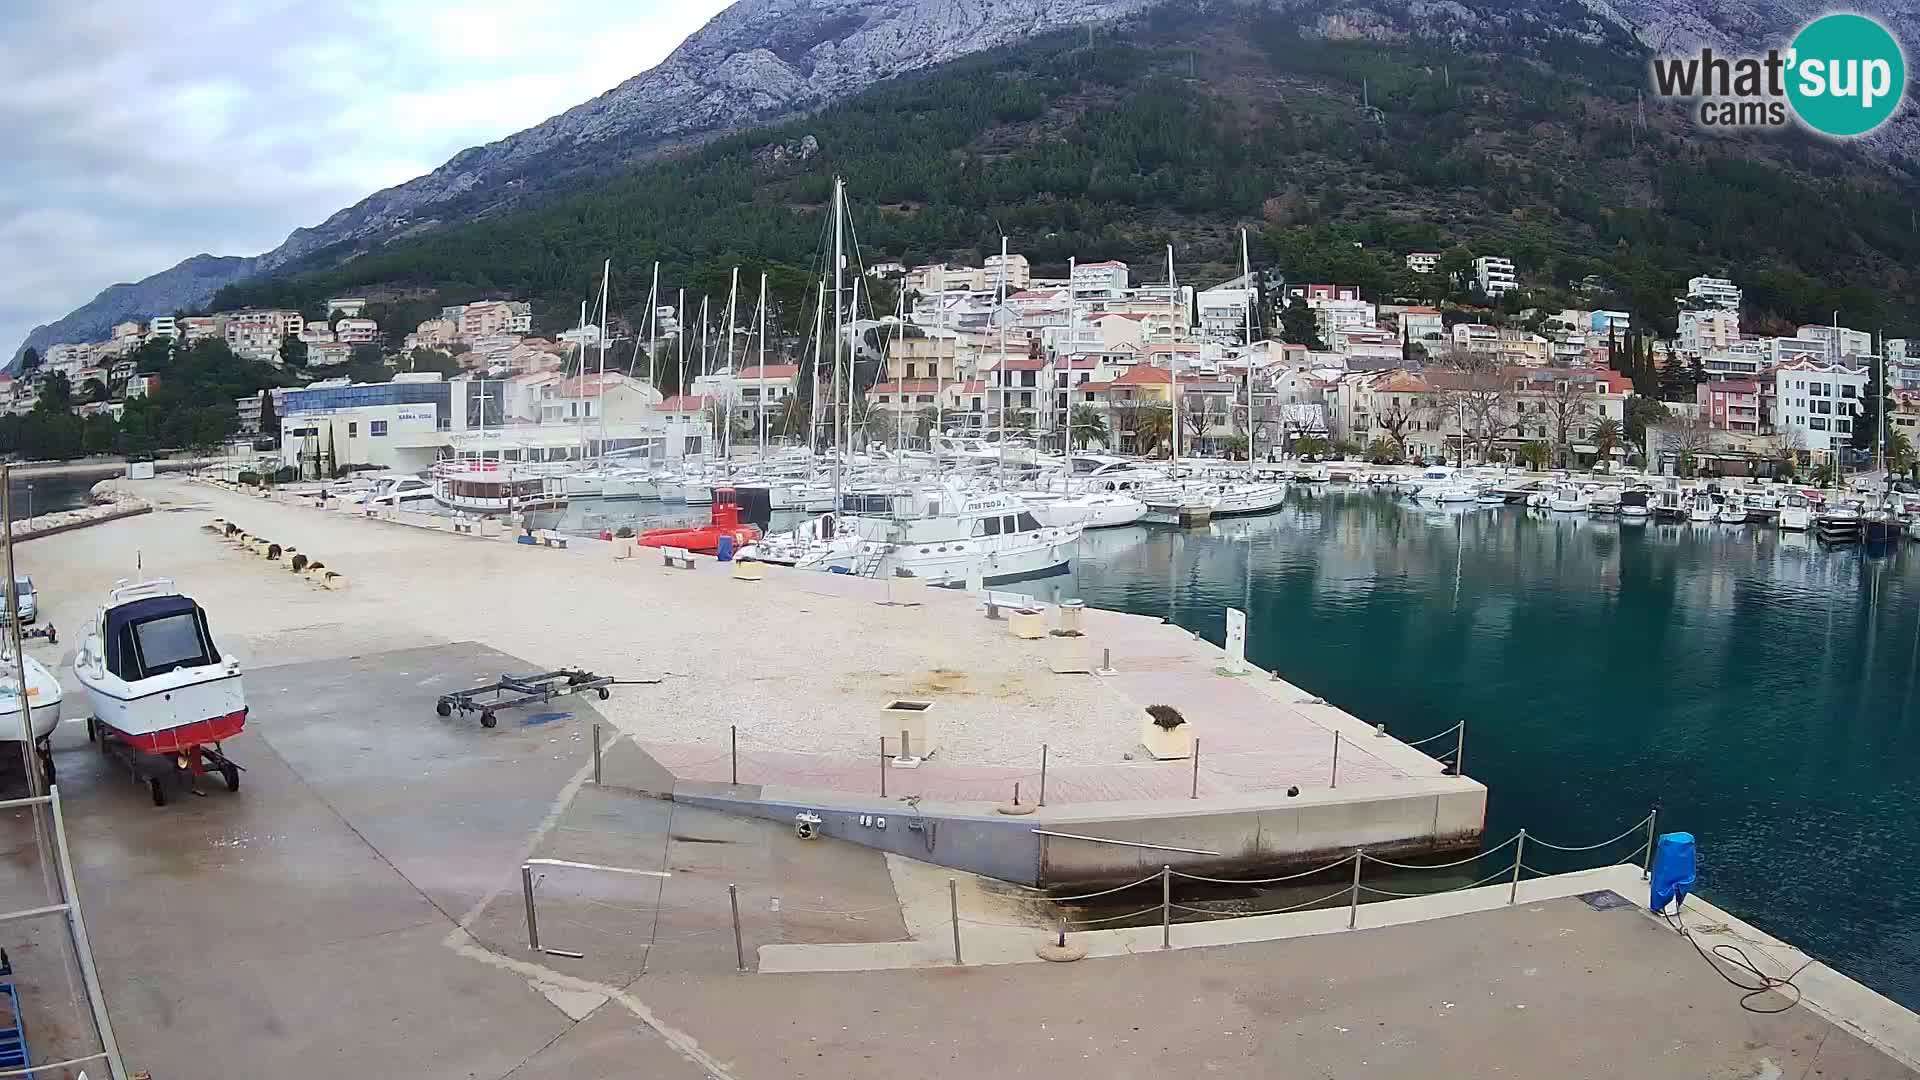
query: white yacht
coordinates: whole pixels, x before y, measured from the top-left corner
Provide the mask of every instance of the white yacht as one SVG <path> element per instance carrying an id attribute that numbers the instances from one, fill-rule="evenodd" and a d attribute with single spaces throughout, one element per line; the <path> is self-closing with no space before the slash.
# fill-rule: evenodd
<path id="1" fill-rule="evenodd" d="M 1726 495 L 1716 514 L 1716 520 L 1725 524 L 1745 524 L 1749 519 L 1749 512 L 1742 497 L 1736 493 Z"/>
<path id="2" fill-rule="evenodd" d="M 10 647 L 0 639 L 0 741 L 17 742 L 31 738 L 46 781 L 50 786 L 55 780 L 55 770 L 50 747 L 50 735 L 60 722 L 64 694 L 60 682 L 42 663 L 31 656 L 23 657 L 27 688 L 26 698 L 29 716 L 27 728 L 23 730 L 21 719 L 21 697 Z"/>
<path id="3" fill-rule="evenodd" d="M 1002 492 L 972 493 L 952 483 L 903 493 L 850 495 L 844 504 L 852 511 L 835 515 L 829 539 L 812 543 L 791 564 L 797 567 L 872 577 L 911 576 L 937 585 L 962 585 L 976 572 L 987 585 L 1065 571 L 1083 529 L 1080 525 L 1044 526 L 1018 496 Z M 771 536 L 764 544 L 750 545 L 742 554 L 761 559 L 763 549 L 779 555 L 791 539 Z"/>
<path id="4" fill-rule="evenodd" d="M 416 476 L 392 475 L 375 478 L 366 490 L 351 499 L 351 503 L 371 508 L 387 507 L 409 510 L 430 510 L 435 502 L 434 487 L 431 482 Z"/>
<path id="5" fill-rule="evenodd" d="M 1136 524 L 1147 515 L 1147 504 L 1140 499 L 1119 491 L 1097 491 L 1070 495 L 1042 492 L 1023 492 L 1020 496 L 1043 524 L 1055 526 L 1079 525 L 1086 529 L 1121 527 Z"/>

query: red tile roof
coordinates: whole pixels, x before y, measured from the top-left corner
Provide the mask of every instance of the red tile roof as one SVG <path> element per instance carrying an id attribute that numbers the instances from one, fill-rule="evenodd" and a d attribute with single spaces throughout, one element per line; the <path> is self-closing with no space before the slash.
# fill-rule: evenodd
<path id="1" fill-rule="evenodd" d="M 1172 375 L 1168 369 L 1145 365 L 1136 365 L 1114 381 L 1113 385 L 1139 386 L 1144 385 L 1171 385 Z"/>
<path id="2" fill-rule="evenodd" d="M 655 407 L 657 411 L 666 412 L 697 412 L 703 410 L 709 404 L 709 398 L 704 395 L 677 395 L 666 399 Z"/>
<path id="3" fill-rule="evenodd" d="M 791 379 L 799 373 L 798 365 L 766 365 L 764 366 L 750 366 L 742 369 L 735 377 L 737 381 L 757 381 L 761 379 L 772 381 Z"/>

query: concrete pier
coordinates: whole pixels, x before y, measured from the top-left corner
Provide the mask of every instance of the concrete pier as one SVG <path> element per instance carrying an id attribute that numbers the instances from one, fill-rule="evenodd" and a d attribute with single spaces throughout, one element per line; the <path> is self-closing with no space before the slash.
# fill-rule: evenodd
<path id="1" fill-rule="evenodd" d="M 249 769 L 243 788 L 156 808 L 69 723 L 53 739 L 102 980 L 130 1068 L 170 1076 L 542 1078 L 643 1074 L 668 1080 L 1013 1075 L 1253 1076 L 1284 1060 L 1313 1075 L 1425 1072 L 1438 1080 L 1536 1075 L 1916 1077 L 1920 1029 L 1912 1014 L 1817 963 L 1797 976 L 1804 1004 L 1772 1015 L 1750 1012 L 1682 937 L 1620 899 L 1645 899 L 1631 867 L 1361 906 L 1357 922 L 1335 909 L 1186 924 L 1146 929 L 1075 931 L 1090 959 L 1054 966 L 1034 957 L 1054 914 L 1032 891 L 928 861 L 963 833 L 910 828 L 928 813 L 1199 848 L 1231 834 L 1197 820 L 1294 813 L 1293 847 L 1305 851 L 1335 805 L 1342 837 L 1380 825 L 1357 816 L 1370 788 L 1464 809 L 1485 790 L 1264 674 L 1231 675 L 1220 652 L 1154 621 L 1087 613 L 1087 639 L 1018 640 L 961 596 L 793 574 L 737 583 L 710 562 L 684 572 L 587 544 L 560 552 L 160 483 L 160 511 L 21 549 L 46 609 L 63 627 L 84 625 L 112 578 L 169 573 L 207 606 L 223 646 L 245 662 L 252 719 L 228 750 Z M 661 681 L 503 715 L 498 730 L 432 713 L 437 694 L 515 671 L 566 664 Z M 52 938 L 22 926 L 13 944 L 38 1060 L 89 1051 Z M 713 812 L 700 800 L 795 793 L 854 815 L 845 828 L 918 843 L 915 859 L 793 829 L 791 819 Z M 932 700 L 933 758 L 888 771 L 884 801 L 839 778 L 849 761 L 878 789 L 881 707 L 895 699 Z M 1202 732 L 1198 760 L 1125 761 L 1141 701 L 1177 703 Z M 340 568 L 354 587 L 336 592 L 200 531 L 215 516 Z M 1739 942 L 1766 970 L 1789 973 L 1806 958 L 1699 902 L 1688 926 L 1702 940 Z M 0 818 L 0 903 L 26 904 L 40 886 L 30 825 Z M 999 814 L 1013 783 L 1037 800 L 1036 735 L 1072 734 L 1048 745 L 1046 806 L 1029 815 Z M 520 874 L 530 858 L 556 861 L 535 886 L 545 953 L 528 949 Z M 603 787 L 591 784 L 593 724 L 605 731 Z M 643 870 L 645 878 L 561 869 L 581 864 Z M 1115 676 L 1079 674 L 1110 648 Z M 859 823 L 860 807 L 884 808 L 887 829 Z M 68 643 L 28 646 L 51 666 Z M 793 750 L 798 731 L 826 745 Z"/>

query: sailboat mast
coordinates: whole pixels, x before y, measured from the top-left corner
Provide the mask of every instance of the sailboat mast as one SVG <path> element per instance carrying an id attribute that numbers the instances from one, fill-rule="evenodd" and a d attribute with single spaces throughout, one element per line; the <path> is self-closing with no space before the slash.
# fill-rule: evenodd
<path id="1" fill-rule="evenodd" d="M 657 343 L 658 277 L 658 261 L 653 264 L 652 282 L 648 295 L 646 329 L 646 345 L 649 361 L 647 381 L 649 387 L 657 390 L 657 384 L 655 380 L 655 355 Z M 636 340 L 636 351 L 640 345 Z M 631 363 L 629 374 L 633 374 Z"/>
<path id="2" fill-rule="evenodd" d="M 1062 490 L 1064 495 L 1069 490 L 1072 471 L 1071 452 L 1071 429 L 1072 353 L 1077 337 L 1077 307 L 1073 279 L 1077 264 L 1077 257 L 1069 256 L 1069 323 L 1066 342 L 1067 367 L 1064 377 L 1056 374 L 1055 381 L 1062 386 L 1062 457 L 1065 464 L 1062 475 Z M 1063 350 L 1055 349 L 1056 364 Z"/>
<path id="3" fill-rule="evenodd" d="M 904 478 L 904 434 L 908 413 L 904 406 L 908 404 L 903 381 L 899 381 L 896 389 L 900 390 L 899 399 L 896 404 L 904 407 L 895 410 L 896 448 L 895 470 Z M 904 327 L 904 303 L 905 289 L 900 289 L 896 297 L 896 323 L 892 348 L 883 360 L 887 367 L 891 367 L 891 352 L 898 347 Z"/>
<path id="4" fill-rule="evenodd" d="M 1253 372 L 1253 292 L 1247 246 L 1247 230 L 1243 227 L 1241 231 L 1242 266 L 1242 281 L 1245 317 L 1245 348 L 1243 358 L 1246 365 L 1247 413 L 1248 440 L 1247 449 L 1247 461 L 1250 467 L 1255 460 L 1256 438 L 1254 377 Z"/>
<path id="5" fill-rule="evenodd" d="M 929 434 L 927 450 L 931 453 L 935 450 L 935 435 L 944 431 L 944 370 L 940 354 L 944 337 L 944 318 L 946 301 L 945 267 L 942 263 L 936 272 L 940 275 L 940 286 L 939 307 L 936 314 L 936 325 L 939 332 L 935 339 L 932 351 L 936 375 L 936 391 L 935 400 L 936 422 L 934 432 Z"/>
<path id="6" fill-rule="evenodd" d="M 840 506 L 841 477 L 847 461 L 841 455 L 841 438 L 839 404 L 842 349 L 842 300 L 844 269 L 843 204 L 843 179 L 835 176 L 832 207 L 834 244 L 833 266 L 834 272 L 833 398 L 830 404 L 833 414 L 832 434 L 836 458 L 834 477 L 834 507 L 837 512 Z"/>
<path id="7" fill-rule="evenodd" d="M 725 417 L 724 426 L 728 434 L 726 442 L 731 444 L 731 409 L 737 382 L 733 359 L 733 350 L 735 333 L 738 278 L 738 266 L 731 269 L 730 287 L 725 319 L 725 350 L 728 392 L 725 396 Z"/>
<path id="8" fill-rule="evenodd" d="M 826 297 L 826 283 L 824 276 L 818 283 L 810 392 L 811 396 L 808 418 L 807 445 L 810 463 L 817 450 L 820 419 L 821 363 L 824 351 L 824 328 Z"/>
<path id="9" fill-rule="evenodd" d="M 1171 383 L 1170 399 L 1172 411 L 1172 431 L 1173 439 L 1171 455 L 1172 470 L 1177 473 L 1181 441 L 1180 399 L 1178 373 L 1177 322 L 1177 286 L 1174 270 L 1173 248 L 1170 243 L 1167 247 L 1167 257 L 1169 296 L 1169 364 Z"/>
<path id="10" fill-rule="evenodd" d="M 600 355 L 599 368 L 596 380 L 596 411 L 599 417 L 599 457 L 604 458 L 606 447 L 604 396 L 607 346 L 610 328 L 610 258 L 603 265 L 603 283 L 601 300 L 600 333 Z"/>
<path id="11" fill-rule="evenodd" d="M 678 291 L 676 312 L 681 320 L 676 336 L 676 348 L 678 359 L 678 371 L 676 381 L 676 396 L 685 396 L 687 392 L 685 377 L 686 369 L 685 343 L 687 335 L 683 320 L 685 314 L 684 287 Z"/>
<path id="12" fill-rule="evenodd" d="M 1001 325 L 998 371 L 1001 393 L 1001 405 L 998 418 L 998 451 L 996 467 L 996 482 L 1001 489 L 1005 487 L 1004 475 L 1006 436 L 1006 414 L 1008 406 L 1007 334 L 1006 281 L 1008 257 L 1008 237 L 1002 236 L 997 288 L 999 301 L 996 315 Z"/>
<path id="13" fill-rule="evenodd" d="M 577 344 L 578 352 L 575 378 L 579 384 L 584 384 L 586 369 L 587 342 L 585 329 L 588 324 L 588 310 L 590 302 L 582 300 L 578 328 L 579 340 Z M 587 442 L 585 425 L 583 421 L 576 425 L 577 446 L 583 461 L 587 456 Z"/>
<path id="14" fill-rule="evenodd" d="M 756 401 L 756 410 L 758 418 L 758 454 L 764 464 L 766 453 L 766 390 L 765 361 L 767 294 L 767 274 L 763 271 L 760 277 L 758 332 L 758 364 L 759 384 Z"/>

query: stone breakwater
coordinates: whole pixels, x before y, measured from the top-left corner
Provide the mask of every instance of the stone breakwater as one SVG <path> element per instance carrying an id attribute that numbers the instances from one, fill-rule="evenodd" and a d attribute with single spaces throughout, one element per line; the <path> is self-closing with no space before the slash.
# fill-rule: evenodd
<path id="1" fill-rule="evenodd" d="M 17 520 L 11 523 L 11 532 L 16 541 L 58 534 L 80 528 L 150 512 L 153 506 L 146 500 L 125 489 L 118 478 L 110 478 L 97 483 L 90 491 L 91 505 L 77 509 L 37 515 L 30 522 Z"/>

